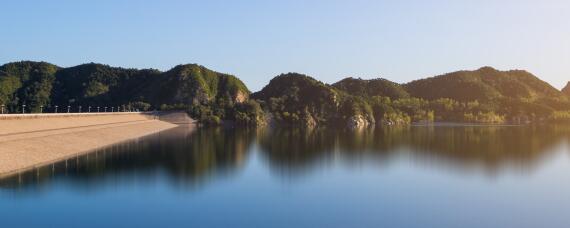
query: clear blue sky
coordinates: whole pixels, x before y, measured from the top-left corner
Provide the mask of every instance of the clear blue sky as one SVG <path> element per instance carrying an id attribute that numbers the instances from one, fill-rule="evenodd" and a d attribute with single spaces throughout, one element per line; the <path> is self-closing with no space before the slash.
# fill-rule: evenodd
<path id="1" fill-rule="evenodd" d="M 325 82 L 330 83 L 348 76 L 368 78 L 384 77 L 397 82 L 405 82 L 415 79 L 463 69 L 474 69 L 487 65 L 500 69 L 525 69 L 560 88 L 570 79 L 570 1 L 491 0 L 455 1 L 354 1 L 293 1 L 165 1 L 104 0 L 90 1 L 77 0 L 57 1 L 42 1 L 15 0 L 0 2 L 0 64 L 21 60 L 47 61 L 65 67 L 88 62 L 97 62 L 123 67 L 168 69 L 181 63 L 198 63 L 214 70 L 239 76 L 254 91 L 258 90 L 274 76 L 284 72 L 298 72 L 307 74 Z"/>

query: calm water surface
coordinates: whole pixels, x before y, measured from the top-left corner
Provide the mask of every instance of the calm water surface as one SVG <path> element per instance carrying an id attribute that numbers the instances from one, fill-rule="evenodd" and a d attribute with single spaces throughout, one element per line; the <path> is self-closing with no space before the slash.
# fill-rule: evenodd
<path id="1" fill-rule="evenodd" d="M 298 129 L 264 130 L 230 129 L 191 129 L 182 127 L 99 150 L 93 153 L 0 180 L 0 227 L 191 227 L 485 227 L 570 227 L 570 195 L 570 127 L 552 126 L 499 127 L 465 126 L 427 127 L 423 126 L 356 131 L 324 130 L 303 131 Z"/>

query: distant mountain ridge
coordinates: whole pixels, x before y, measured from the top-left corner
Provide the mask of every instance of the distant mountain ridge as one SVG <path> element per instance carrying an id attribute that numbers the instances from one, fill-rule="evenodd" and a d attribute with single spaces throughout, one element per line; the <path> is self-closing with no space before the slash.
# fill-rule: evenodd
<path id="1" fill-rule="evenodd" d="M 80 106 L 117 107 L 145 110 L 157 109 L 162 110 L 185 109 L 194 117 L 205 123 L 231 122 L 257 125 L 265 123 L 295 125 L 310 127 L 321 125 L 343 125 L 351 127 L 358 127 L 376 124 L 404 124 L 412 122 L 450 121 L 488 123 L 521 122 L 532 122 L 550 119 L 570 119 L 570 86 L 560 91 L 528 72 L 520 70 L 500 71 L 487 66 L 473 71 L 459 71 L 400 84 L 384 79 L 360 79 L 350 77 L 329 85 L 303 74 L 293 73 L 282 74 L 274 78 L 262 90 L 252 94 L 240 79 L 232 75 L 217 72 L 196 64 L 178 65 L 165 72 L 152 69 L 129 69 L 93 63 L 64 68 L 45 62 L 22 61 L 0 65 L 0 102 L 10 112 L 20 112 L 22 105 L 27 105 L 27 111 L 38 112 L 42 105 L 45 111 L 53 111 L 55 105 L 76 107 Z"/>
<path id="2" fill-rule="evenodd" d="M 499 71 L 490 67 L 484 67 L 474 71 L 459 71 L 429 78 L 413 81 L 404 85 L 406 89 L 412 96 L 430 100 L 441 98 L 450 98 L 462 101 L 485 100 L 490 100 L 507 97 L 515 98 L 536 99 L 550 97 L 563 97 L 562 93 L 547 83 L 530 73 L 521 70 Z"/>
<path id="3" fill-rule="evenodd" d="M 338 89 L 346 92 L 353 95 L 366 97 L 379 96 L 389 97 L 392 99 L 406 98 L 410 97 L 410 95 L 403 86 L 397 83 L 382 78 L 376 79 L 370 79 L 366 80 L 349 77 L 342 80 L 331 85 Z"/>

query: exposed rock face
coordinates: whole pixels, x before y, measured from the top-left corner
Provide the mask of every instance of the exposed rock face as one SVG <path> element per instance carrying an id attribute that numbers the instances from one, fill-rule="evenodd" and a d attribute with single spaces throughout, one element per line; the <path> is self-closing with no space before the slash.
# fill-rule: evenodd
<path id="1" fill-rule="evenodd" d="M 351 129 L 359 129 L 367 127 L 373 124 L 374 123 L 367 118 L 361 115 L 356 115 L 349 118 L 347 123 L 347 127 Z"/>
<path id="2" fill-rule="evenodd" d="M 241 91 L 238 91 L 236 95 L 235 94 L 234 102 L 238 103 L 242 103 L 246 101 L 247 101 L 248 97 L 249 96 L 245 93 Z"/>
<path id="3" fill-rule="evenodd" d="M 313 128 L 317 126 L 317 121 L 307 112 L 304 116 L 304 122 L 303 120 L 304 125 L 303 127 L 309 128 Z"/>

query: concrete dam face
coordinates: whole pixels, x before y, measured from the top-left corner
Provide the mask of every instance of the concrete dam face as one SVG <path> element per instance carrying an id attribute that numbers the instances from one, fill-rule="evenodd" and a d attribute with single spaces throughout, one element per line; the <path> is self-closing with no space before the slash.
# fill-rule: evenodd
<path id="1" fill-rule="evenodd" d="M 59 161 L 71 157 L 87 153 L 96 149 L 127 140 L 144 136 L 175 127 L 179 124 L 191 124 L 195 122 L 183 112 L 169 112 L 165 113 L 155 112 L 125 112 L 121 113 L 77 113 L 55 114 L 20 114 L 0 115 L 0 177 L 7 176 L 36 167 Z"/>

